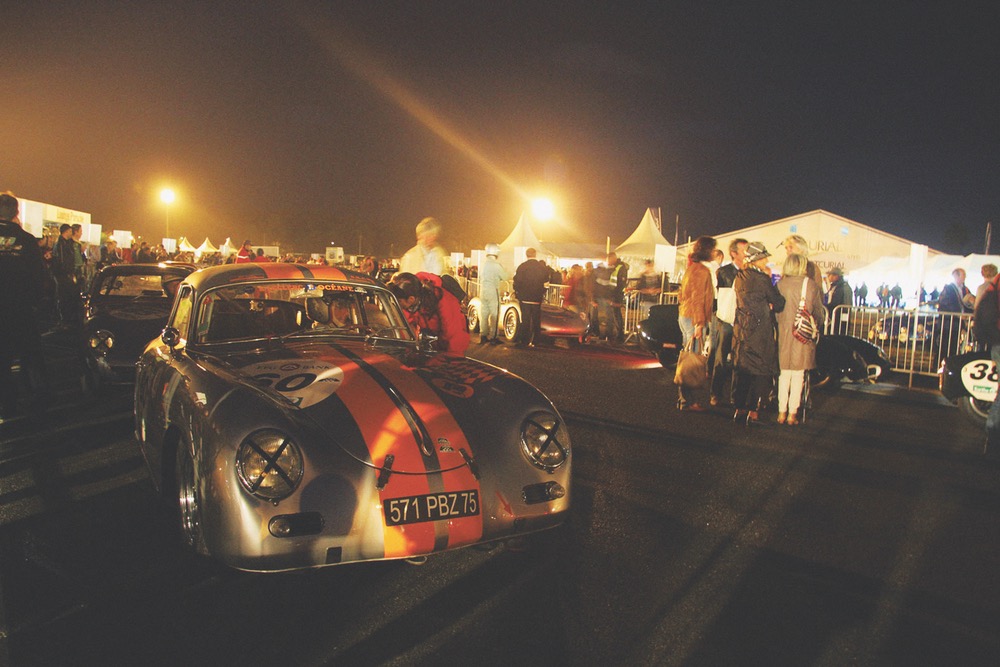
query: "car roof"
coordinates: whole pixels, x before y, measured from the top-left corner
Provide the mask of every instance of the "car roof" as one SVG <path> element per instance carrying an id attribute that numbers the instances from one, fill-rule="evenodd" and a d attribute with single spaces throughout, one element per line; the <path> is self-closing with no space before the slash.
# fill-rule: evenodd
<path id="1" fill-rule="evenodd" d="M 264 262 L 258 263 L 228 264 L 201 269 L 188 276 L 185 281 L 200 292 L 217 287 L 244 282 L 303 280 L 330 281 L 344 281 L 374 285 L 382 284 L 366 274 L 346 269 L 324 265 L 293 264 Z"/>

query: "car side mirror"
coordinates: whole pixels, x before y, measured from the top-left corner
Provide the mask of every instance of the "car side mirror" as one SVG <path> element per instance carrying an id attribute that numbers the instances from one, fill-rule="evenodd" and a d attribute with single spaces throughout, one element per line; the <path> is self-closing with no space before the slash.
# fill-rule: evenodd
<path id="1" fill-rule="evenodd" d="M 173 350 L 175 350 L 180 343 L 180 334 L 177 328 L 171 326 L 167 326 L 163 330 L 160 337 L 162 342 Z"/>

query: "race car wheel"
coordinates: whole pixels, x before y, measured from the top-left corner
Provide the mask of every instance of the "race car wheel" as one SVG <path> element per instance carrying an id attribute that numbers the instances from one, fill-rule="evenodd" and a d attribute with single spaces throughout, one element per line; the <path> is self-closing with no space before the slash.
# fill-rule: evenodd
<path id="1" fill-rule="evenodd" d="M 503 326 L 503 331 L 505 339 L 510 342 L 514 342 L 518 336 L 518 331 L 520 326 L 520 322 L 518 312 L 513 308 L 509 308 L 504 315 Z"/>
<path id="2" fill-rule="evenodd" d="M 675 349 L 665 348 L 658 352 L 656 356 L 658 360 L 664 368 L 670 368 L 675 366 L 678 360 L 679 350 Z"/>
<path id="3" fill-rule="evenodd" d="M 963 396 L 958 400 L 958 405 L 962 413 L 971 420 L 982 428 L 984 428 L 986 419 L 992 402 L 988 401 L 978 400 L 971 396 Z"/>
<path id="4" fill-rule="evenodd" d="M 467 309 L 467 316 L 468 330 L 472 333 L 479 332 L 480 328 L 479 315 L 477 307 L 474 305 L 470 304 Z"/>
<path id="5" fill-rule="evenodd" d="M 181 540 L 186 546 L 197 553 L 204 553 L 204 546 L 201 530 L 200 503 L 195 476 L 194 464 L 187 443 L 182 440 L 178 443 L 175 461 L 175 479 L 177 495 L 177 508 Z"/>

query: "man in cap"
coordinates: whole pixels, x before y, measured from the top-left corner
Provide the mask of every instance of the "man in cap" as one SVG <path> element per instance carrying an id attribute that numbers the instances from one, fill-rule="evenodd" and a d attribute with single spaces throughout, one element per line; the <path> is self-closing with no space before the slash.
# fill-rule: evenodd
<path id="1" fill-rule="evenodd" d="M 251 240 L 246 239 L 237 253 L 234 263 L 248 263 L 253 261 L 255 254 L 251 246 Z"/>
<path id="2" fill-rule="evenodd" d="M 11 193 L 2 193 L 0 197 L 0 312 L 4 313 L 0 320 L 0 414 L 6 419 L 15 416 L 18 411 L 18 384 L 11 378 L 14 359 L 20 359 L 22 371 L 34 393 L 35 407 L 42 409 L 47 386 L 40 332 L 38 328 L 36 310 L 42 299 L 44 272 L 43 262 L 37 239 L 19 225 L 19 202 Z"/>
<path id="3" fill-rule="evenodd" d="M 494 243 L 489 243 L 485 248 L 486 257 L 478 271 L 481 309 L 479 314 L 480 338 L 480 344 L 488 343 L 496 345 L 500 343 L 497 333 L 499 321 L 500 283 L 509 279 L 509 274 L 498 261 L 500 246 Z"/>
<path id="4" fill-rule="evenodd" d="M 832 317 L 835 308 L 840 305 L 853 306 L 853 291 L 843 277 L 843 271 L 839 266 L 834 266 L 827 271 L 828 284 L 829 284 L 825 299 L 825 304 Z"/>

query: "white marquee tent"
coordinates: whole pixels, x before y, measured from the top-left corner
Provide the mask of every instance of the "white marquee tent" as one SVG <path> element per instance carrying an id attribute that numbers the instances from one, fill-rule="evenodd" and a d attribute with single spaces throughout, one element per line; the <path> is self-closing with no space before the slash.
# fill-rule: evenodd
<path id="1" fill-rule="evenodd" d="M 646 260 L 653 260 L 656 271 L 674 273 L 676 258 L 676 248 L 668 242 L 661 232 L 652 209 L 647 208 L 646 212 L 635 230 L 623 243 L 616 247 L 615 252 L 620 258 L 638 271 L 638 267 Z"/>

